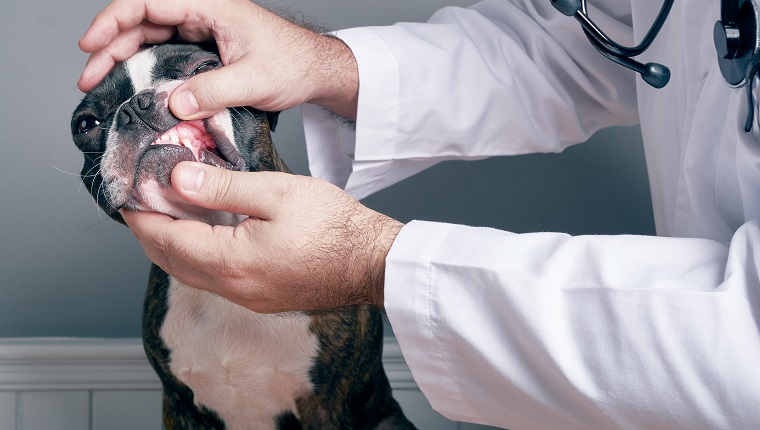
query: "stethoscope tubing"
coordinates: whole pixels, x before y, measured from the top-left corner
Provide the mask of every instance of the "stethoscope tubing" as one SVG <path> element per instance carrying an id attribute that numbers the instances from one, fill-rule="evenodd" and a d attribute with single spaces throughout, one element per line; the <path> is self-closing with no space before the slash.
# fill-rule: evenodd
<path id="1" fill-rule="evenodd" d="M 581 0 L 581 6 L 579 11 L 573 16 L 581 25 L 590 41 L 593 38 L 592 44 L 606 57 L 614 61 L 619 62 L 612 58 L 615 56 L 604 52 L 605 49 L 614 54 L 624 57 L 632 57 L 637 56 L 644 52 L 649 47 L 664 24 L 675 0 L 666 0 L 663 4 L 654 22 L 647 33 L 639 44 L 634 47 L 626 47 L 615 42 L 600 29 L 588 16 L 586 0 Z M 638 65 L 635 69 L 641 69 Z"/>
<path id="2" fill-rule="evenodd" d="M 646 82 L 656 88 L 661 88 L 666 85 L 670 77 L 669 68 L 657 63 L 643 64 L 631 58 L 640 55 L 649 48 L 664 24 L 674 4 L 674 0 L 665 0 L 662 5 L 658 14 L 645 36 L 637 46 L 631 47 L 621 45 L 615 42 L 598 27 L 589 16 L 586 0 L 551 0 L 553 5 L 563 14 L 574 17 L 579 23 L 592 46 L 605 58 L 639 73 Z M 754 79 L 760 71 L 760 32 L 757 27 L 760 22 L 760 0 L 746 0 L 751 3 L 754 20 L 754 43 L 749 63 L 739 83 L 732 63 L 747 57 L 743 54 L 737 58 L 720 55 L 719 40 L 726 45 L 729 43 L 719 37 L 729 38 L 727 35 L 714 30 L 714 36 L 722 73 L 728 85 L 733 88 L 738 88 L 746 84 L 746 91 L 748 110 L 744 128 L 748 133 L 752 128 L 755 104 L 753 95 Z M 739 4 L 737 0 L 721 0 L 721 20 L 717 22 L 715 28 L 721 29 L 720 24 L 724 32 L 728 29 L 735 31 L 743 25 L 739 19 Z M 735 36 L 731 36 L 732 45 L 734 40 Z M 758 125 L 760 128 L 760 117 L 758 117 Z M 730 64 L 724 65 L 726 59 Z"/>
<path id="3" fill-rule="evenodd" d="M 607 46 L 602 44 L 591 32 L 584 27 L 583 30 L 592 46 L 602 55 L 608 59 L 616 63 L 633 70 L 639 74 L 643 74 L 647 72 L 647 69 L 646 65 L 622 55 L 613 55 Z"/>

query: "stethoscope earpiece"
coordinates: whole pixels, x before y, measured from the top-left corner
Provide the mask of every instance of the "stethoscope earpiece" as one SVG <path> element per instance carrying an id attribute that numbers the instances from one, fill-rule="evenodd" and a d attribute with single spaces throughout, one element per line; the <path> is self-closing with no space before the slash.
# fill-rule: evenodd
<path id="1" fill-rule="evenodd" d="M 662 64 L 649 62 L 645 64 L 646 69 L 647 69 L 645 73 L 641 74 L 643 80 L 653 87 L 659 89 L 665 86 L 669 82 L 670 76 L 670 69 Z"/>
<path id="2" fill-rule="evenodd" d="M 576 14 L 581 8 L 581 0 L 551 0 L 552 5 L 560 12 L 567 16 L 572 16 Z"/>

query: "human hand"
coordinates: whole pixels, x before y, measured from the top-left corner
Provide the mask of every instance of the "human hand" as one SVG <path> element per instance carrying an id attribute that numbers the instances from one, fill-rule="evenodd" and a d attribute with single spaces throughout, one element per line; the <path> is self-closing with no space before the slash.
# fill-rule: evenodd
<path id="1" fill-rule="evenodd" d="M 213 292 L 254 311 L 264 313 L 329 309 L 358 304 L 383 305 L 385 258 L 402 224 L 362 205 L 342 190 L 320 179 L 277 172 L 235 172 L 193 162 L 182 162 L 172 171 L 172 185 L 183 198 L 196 205 L 251 216 L 235 227 L 213 226 L 197 221 L 177 220 L 158 213 L 122 211 L 122 215 L 150 259 L 167 272 L 187 285 Z"/>
<path id="2" fill-rule="evenodd" d="M 358 94 L 358 73 L 356 61 L 350 49 L 340 40 L 302 28 L 247 0 L 115 0 L 98 14 L 79 43 L 80 48 L 91 55 L 77 85 L 84 92 L 90 91 L 108 73 L 115 63 L 126 60 L 136 53 L 142 44 L 155 44 L 169 40 L 175 33 L 188 42 L 216 41 L 224 67 L 192 77 L 174 90 L 168 101 L 172 112 L 181 119 L 191 120 L 211 116 L 225 107 L 250 106 L 266 111 L 281 111 L 307 102 L 321 105 L 348 119 L 355 119 Z"/>

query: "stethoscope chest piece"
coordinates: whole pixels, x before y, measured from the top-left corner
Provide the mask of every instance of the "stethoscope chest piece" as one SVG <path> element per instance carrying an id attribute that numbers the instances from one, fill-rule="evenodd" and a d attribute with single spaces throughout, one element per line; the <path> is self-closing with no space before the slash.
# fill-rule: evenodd
<path id="1" fill-rule="evenodd" d="M 744 128 L 746 132 L 750 132 L 752 128 L 755 106 L 753 91 L 754 78 L 760 69 L 760 35 L 758 31 L 758 18 L 760 13 L 759 0 L 721 0 L 721 19 L 715 23 L 713 30 L 713 36 L 719 67 L 727 85 L 733 88 L 738 88 L 746 85 L 747 115 Z"/>
<path id="2" fill-rule="evenodd" d="M 722 74 L 727 84 L 732 87 L 740 87 L 746 83 L 751 66 L 752 57 L 760 48 L 760 42 L 757 31 L 757 21 L 759 8 L 756 0 L 748 0 L 742 1 L 731 0 L 721 2 L 721 20 L 717 21 L 713 29 L 713 37 L 716 49 L 719 66 Z"/>

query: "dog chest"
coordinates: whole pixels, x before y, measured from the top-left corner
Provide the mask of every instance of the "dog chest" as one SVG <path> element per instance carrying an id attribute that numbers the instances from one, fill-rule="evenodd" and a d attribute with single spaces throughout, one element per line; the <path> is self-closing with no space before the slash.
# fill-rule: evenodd
<path id="1" fill-rule="evenodd" d="M 229 430 L 254 428 L 261 429 L 275 428 L 274 418 L 287 411 L 296 412 L 295 400 L 313 390 L 309 374 L 318 353 L 318 341 L 309 329 L 310 317 L 299 314 L 277 315 L 257 314 L 213 294 L 188 287 L 172 278 L 170 282 L 167 313 L 161 331 L 161 337 L 170 351 L 170 369 L 177 379 L 192 389 L 196 404 L 212 410 L 222 419 Z"/>

